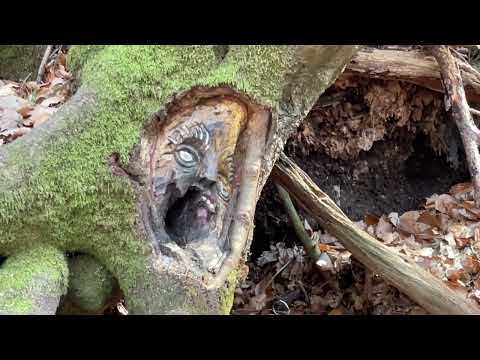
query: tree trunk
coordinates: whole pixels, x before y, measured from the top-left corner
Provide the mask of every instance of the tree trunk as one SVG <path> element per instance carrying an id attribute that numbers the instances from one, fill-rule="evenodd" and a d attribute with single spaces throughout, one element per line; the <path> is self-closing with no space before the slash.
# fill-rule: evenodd
<path id="1" fill-rule="evenodd" d="M 48 122 L 21 138 L 0 148 L 0 253 L 14 263 L 16 253 L 41 245 L 54 248 L 62 252 L 79 252 L 93 257 L 113 275 L 125 296 L 130 314 L 229 313 L 237 280 L 242 276 L 241 264 L 251 242 L 255 204 L 264 184 L 285 143 L 323 91 L 338 77 L 357 50 L 354 46 L 75 46 L 70 49 L 68 63 L 77 78 L 77 92 Z M 81 288 L 81 281 L 75 281 L 75 293 L 88 295 Z M 0 311 L 15 313 L 5 306 L 0 295 Z M 94 303 L 91 308 L 100 308 L 101 304 Z"/>

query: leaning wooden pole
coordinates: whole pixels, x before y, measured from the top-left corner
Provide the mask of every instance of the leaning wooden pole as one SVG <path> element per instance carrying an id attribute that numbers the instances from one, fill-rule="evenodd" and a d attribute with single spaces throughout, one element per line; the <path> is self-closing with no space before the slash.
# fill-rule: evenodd
<path id="1" fill-rule="evenodd" d="M 328 196 L 292 161 L 282 153 L 272 172 L 274 180 L 282 185 L 290 194 L 293 200 L 301 207 L 310 214 L 330 233 L 338 239 L 353 256 L 370 270 L 378 274 L 388 282 L 404 293 L 432 314 L 447 314 L 451 315 L 470 314 L 480 314 L 480 307 L 470 299 L 450 288 L 440 280 L 416 265 L 413 260 L 406 257 L 389 248 L 356 226 Z"/>
<path id="2" fill-rule="evenodd" d="M 445 105 L 447 113 L 451 110 L 452 119 L 456 122 L 463 144 L 465 150 L 466 158 L 475 192 L 475 205 L 480 208 L 480 153 L 478 147 L 480 143 L 480 131 L 474 123 L 467 99 L 459 66 L 448 47 L 444 45 L 438 46 L 427 46 L 427 48 L 435 58 L 438 64 L 441 75 L 443 87 L 445 91 Z"/>

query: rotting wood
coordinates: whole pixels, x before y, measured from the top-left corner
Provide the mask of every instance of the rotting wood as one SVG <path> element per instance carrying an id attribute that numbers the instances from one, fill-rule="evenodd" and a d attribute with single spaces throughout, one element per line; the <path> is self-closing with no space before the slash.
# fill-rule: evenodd
<path id="1" fill-rule="evenodd" d="M 274 180 L 283 186 L 288 192 L 297 205 L 301 207 L 316 219 L 327 231 L 338 239 L 352 255 L 371 271 L 381 276 L 388 282 L 404 293 L 432 314 L 480 314 L 480 307 L 472 300 L 450 288 L 440 280 L 416 265 L 414 261 L 394 251 L 357 227 L 327 195 L 291 160 L 282 153 L 272 172 Z"/>
<path id="2" fill-rule="evenodd" d="M 347 67 L 345 71 L 340 77 L 340 79 L 346 79 L 356 76 L 389 80 L 399 80 L 408 82 L 439 92 L 443 92 L 439 68 L 437 63 L 434 58 L 423 51 L 419 50 L 411 50 L 407 51 L 397 50 L 388 50 L 367 48 L 358 52 Z M 480 103 L 480 73 L 464 62 L 460 63 L 461 74 L 464 82 L 467 99 L 472 102 Z"/>

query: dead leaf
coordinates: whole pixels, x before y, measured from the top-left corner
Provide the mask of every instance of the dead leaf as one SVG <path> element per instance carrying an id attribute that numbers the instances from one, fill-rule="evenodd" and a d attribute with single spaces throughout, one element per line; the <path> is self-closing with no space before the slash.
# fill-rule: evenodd
<path id="1" fill-rule="evenodd" d="M 42 107 L 44 106 L 40 105 L 34 108 L 29 119 L 32 123 L 34 127 L 38 127 L 39 126 L 48 120 L 51 115 L 57 110 L 54 108 Z"/>
<path id="2" fill-rule="evenodd" d="M 393 212 L 388 215 L 388 219 L 389 219 L 393 226 L 398 227 L 399 223 L 399 217 L 398 213 L 394 212 Z"/>
<path id="3" fill-rule="evenodd" d="M 393 227 L 389 220 L 384 216 L 381 216 L 377 224 L 377 226 L 375 230 L 376 237 L 380 238 L 380 239 L 384 240 L 384 238 L 387 234 L 391 234 L 393 231 Z"/>
<path id="4" fill-rule="evenodd" d="M 345 315 L 346 313 L 346 309 L 342 306 L 337 308 L 336 308 L 332 310 L 327 314 L 329 315 Z"/>
<path id="5" fill-rule="evenodd" d="M 19 127 L 21 128 L 12 129 L 0 132 L 0 139 L 4 139 L 5 142 L 10 142 L 26 134 L 31 131 L 31 128 L 23 127 Z"/>
<path id="6" fill-rule="evenodd" d="M 34 107 L 29 103 L 24 103 L 23 105 L 19 107 L 16 111 L 24 118 L 27 118 L 30 114 Z"/>
<path id="7" fill-rule="evenodd" d="M 471 274 L 475 274 L 479 272 L 480 270 L 480 263 L 475 257 L 471 256 L 465 256 L 462 262 L 463 269 L 468 273 Z"/>
<path id="8" fill-rule="evenodd" d="M 320 255 L 320 256 L 316 263 L 317 267 L 322 271 L 328 271 L 333 272 L 334 270 L 334 266 L 328 254 L 324 252 Z"/>
<path id="9" fill-rule="evenodd" d="M 455 185 L 450 188 L 449 193 L 453 196 L 458 200 L 473 200 L 473 192 L 474 192 L 472 184 L 467 182 L 468 183 L 460 183 Z"/>
<path id="10" fill-rule="evenodd" d="M 367 226 L 376 225 L 378 223 L 379 219 L 379 218 L 373 215 L 369 214 L 366 215 L 364 220 L 367 225 Z"/>
<path id="11" fill-rule="evenodd" d="M 427 199 L 426 207 L 429 208 L 433 208 L 438 211 L 445 214 L 449 214 L 450 212 L 453 208 L 458 206 L 458 204 L 457 200 L 450 195 L 447 194 L 437 195 L 436 194 L 431 197 Z"/>

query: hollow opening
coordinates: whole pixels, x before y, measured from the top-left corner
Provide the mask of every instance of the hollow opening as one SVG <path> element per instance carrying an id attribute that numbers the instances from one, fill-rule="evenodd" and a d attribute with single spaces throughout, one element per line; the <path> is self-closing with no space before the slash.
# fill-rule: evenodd
<path id="1" fill-rule="evenodd" d="M 286 147 L 285 151 L 315 182 L 320 188 L 330 196 L 353 221 L 362 220 L 367 213 L 378 216 L 392 212 L 402 213 L 407 211 L 421 208 L 426 198 L 435 193 L 440 194 L 448 192 L 451 186 L 461 182 L 469 181 L 469 174 L 461 150 L 459 156 L 460 164 L 457 169 L 451 167 L 445 155 L 437 155 L 430 146 L 429 140 L 423 133 L 413 137 L 397 136 L 388 140 L 376 142 L 369 151 L 361 153 L 357 159 L 351 160 L 334 159 L 321 152 L 313 152 L 306 157 Z M 272 244 L 284 242 L 287 247 L 295 243 L 301 245 L 295 234 L 270 178 L 262 193 L 256 209 L 254 238 L 251 248 L 251 258 L 255 259 Z M 314 230 L 319 230 L 319 226 L 315 221 L 307 216 L 307 220 Z M 300 217 L 304 218 L 305 214 L 299 209 Z"/>
<path id="2" fill-rule="evenodd" d="M 205 235 L 205 228 L 211 220 L 213 215 L 215 214 L 213 201 L 205 195 L 204 191 L 194 186 L 189 188 L 183 197 L 176 198 L 172 199 L 173 203 L 169 206 L 165 216 L 165 229 L 170 238 L 179 245 L 184 246 L 197 238 Z"/>

